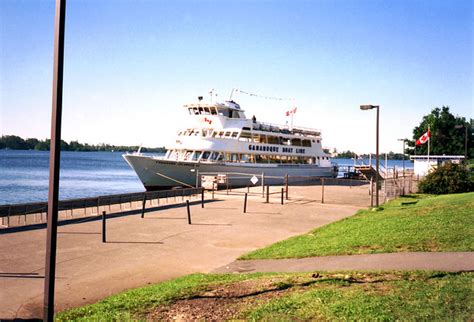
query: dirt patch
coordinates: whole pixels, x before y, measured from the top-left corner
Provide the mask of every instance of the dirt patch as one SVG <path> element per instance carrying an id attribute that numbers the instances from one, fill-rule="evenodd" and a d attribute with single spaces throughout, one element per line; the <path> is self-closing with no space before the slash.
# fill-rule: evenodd
<path id="1" fill-rule="evenodd" d="M 179 300 L 167 306 L 163 306 L 152 312 L 147 316 L 147 320 L 199 320 L 203 319 L 210 320 L 217 320 L 230 319 L 236 317 L 241 310 L 255 302 L 264 303 L 272 299 L 282 296 L 285 288 L 278 281 L 281 279 L 256 279 L 217 286 L 210 290 L 198 294 L 191 298 L 187 299 Z"/>
<path id="2" fill-rule="evenodd" d="M 211 286 L 205 291 L 199 293 L 190 298 L 178 300 L 171 304 L 159 307 L 145 316 L 147 320 L 223 320 L 241 318 L 241 313 L 254 306 L 264 304 L 272 300 L 286 295 L 292 292 L 303 292 L 323 282 L 325 287 L 347 287 L 354 284 L 366 287 L 367 291 L 385 294 L 389 293 L 391 286 L 383 284 L 387 282 L 405 279 L 398 274 L 366 274 L 362 273 L 348 274 L 324 274 L 314 273 L 306 276 L 289 277 L 281 276 L 269 278 L 249 280 L 221 285 Z"/>

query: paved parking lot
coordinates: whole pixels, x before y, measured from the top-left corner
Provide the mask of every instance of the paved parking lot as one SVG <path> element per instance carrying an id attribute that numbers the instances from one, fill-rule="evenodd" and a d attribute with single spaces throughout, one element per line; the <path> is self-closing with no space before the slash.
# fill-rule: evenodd
<path id="1" fill-rule="evenodd" d="M 321 204 L 321 186 L 290 187 L 290 200 L 281 206 L 279 196 L 273 194 L 269 205 L 261 197 L 253 194 L 249 198 L 247 214 L 243 214 L 243 194 L 216 194 L 216 201 L 209 201 L 202 210 L 200 203 L 192 204 L 192 225 L 187 224 L 186 206 L 148 212 L 143 220 L 139 214 L 112 218 L 107 221 L 107 244 L 101 241 L 101 220 L 60 226 L 58 230 L 56 293 L 56 311 L 87 304 L 126 289 L 137 287 L 196 272 L 209 272 L 230 262 L 247 252 L 328 223 L 353 215 L 357 209 L 368 206 L 370 202 L 367 186 L 355 187 L 325 187 L 325 204 Z M 12 233 L 0 232 L 0 319 L 42 317 L 46 229 L 38 229 Z"/>

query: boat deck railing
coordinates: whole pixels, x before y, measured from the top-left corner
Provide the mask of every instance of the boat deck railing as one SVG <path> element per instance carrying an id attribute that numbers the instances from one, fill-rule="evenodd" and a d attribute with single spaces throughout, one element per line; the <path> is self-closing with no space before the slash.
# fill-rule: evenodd
<path id="1" fill-rule="evenodd" d="M 300 134 L 312 136 L 321 136 L 321 131 L 317 129 L 308 128 L 299 126 L 294 126 L 290 127 L 289 125 L 280 125 L 271 123 L 261 122 L 253 123 L 253 130 L 259 130 L 279 133 L 290 134 Z"/>

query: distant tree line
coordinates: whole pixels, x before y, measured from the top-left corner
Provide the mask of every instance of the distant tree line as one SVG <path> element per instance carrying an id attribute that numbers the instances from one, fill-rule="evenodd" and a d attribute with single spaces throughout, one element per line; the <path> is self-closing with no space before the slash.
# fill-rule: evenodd
<path id="1" fill-rule="evenodd" d="M 357 154 L 354 152 L 349 150 L 345 151 L 339 152 L 338 153 L 336 149 L 334 149 L 333 154 L 335 158 L 346 158 L 348 159 L 356 157 L 359 158 L 366 159 L 370 158 L 368 154 Z M 387 154 L 387 159 L 390 160 L 401 160 L 404 158 L 403 154 L 399 153 L 395 153 L 391 151 L 387 153 L 380 153 L 381 158 L 385 159 L 385 154 Z M 407 158 L 407 156 L 404 157 Z"/>
<path id="2" fill-rule="evenodd" d="M 26 140 L 18 136 L 12 135 L 5 135 L 0 137 L 0 149 L 23 150 L 31 150 L 48 151 L 50 147 L 50 139 L 40 140 L 33 138 L 27 138 Z M 119 151 L 123 152 L 128 151 L 134 151 L 138 150 L 139 146 L 118 146 L 106 144 L 104 143 L 96 145 L 90 145 L 86 143 L 80 143 L 77 141 L 72 141 L 68 142 L 61 140 L 61 151 L 82 151 L 86 152 L 95 151 Z M 163 147 L 153 148 L 142 147 L 141 152 L 164 152 L 167 150 Z"/>

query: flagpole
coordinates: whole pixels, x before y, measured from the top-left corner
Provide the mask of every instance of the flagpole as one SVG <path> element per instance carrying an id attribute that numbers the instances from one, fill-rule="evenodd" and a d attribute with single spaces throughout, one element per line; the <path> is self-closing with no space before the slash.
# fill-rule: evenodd
<path id="1" fill-rule="evenodd" d="M 430 140 L 431 142 L 430 135 L 430 126 L 428 126 L 428 172 L 430 168 Z"/>

